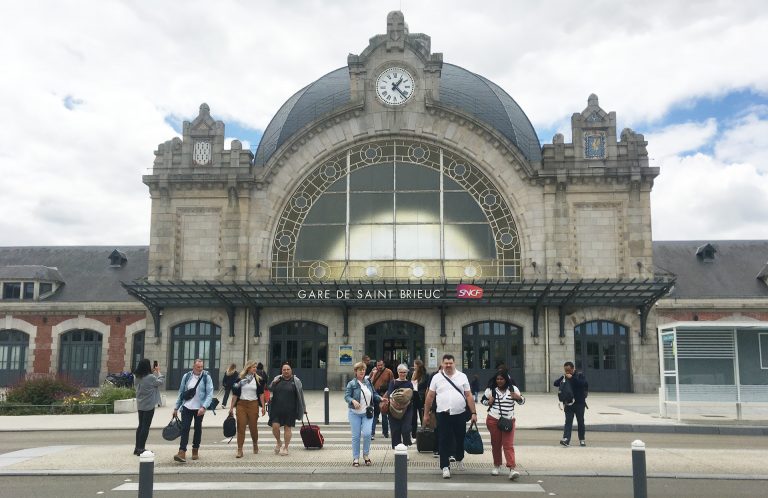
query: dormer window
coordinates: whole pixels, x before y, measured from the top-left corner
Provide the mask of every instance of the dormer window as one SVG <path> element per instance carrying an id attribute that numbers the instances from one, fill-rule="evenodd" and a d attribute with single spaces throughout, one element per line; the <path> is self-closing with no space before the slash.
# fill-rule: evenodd
<path id="1" fill-rule="evenodd" d="M 108 259 L 110 260 L 110 267 L 117 268 L 124 266 L 127 261 L 127 257 L 125 253 L 121 252 L 116 249 L 109 255 Z"/>
<path id="2" fill-rule="evenodd" d="M 714 262 L 716 250 L 711 244 L 708 243 L 704 245 L 697 248 L 696 253 L 697 258 L 701 261 L 710 263 Z"/>

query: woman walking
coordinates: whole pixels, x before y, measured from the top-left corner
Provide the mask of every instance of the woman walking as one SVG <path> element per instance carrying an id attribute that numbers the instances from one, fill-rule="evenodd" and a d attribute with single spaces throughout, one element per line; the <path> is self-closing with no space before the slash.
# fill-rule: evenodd
<path id="1" fill-rule="evenodd" d="M 222 402 L 222 407 L 226 407 L 228 398 L 231 392 L 233 384 L 239 380 L 239 378 L 235 363 L 231 363 L 229 367 L 226 371 L 222 379 L 222 389 L 224 390 L 224 394 Z M 266 379 L 263 376 L 262 379 Z"/>
<path id="2" fill-rule="evenodd" d="M 506 466 L 509 470 L 509 479 L 514 480 L 518 479 L 520 475 L 515 469 L 515 454 L 514 447 L 515 421 L 514 408 L 516 402 L 522 405 L 525 401 L 517 387 L 510 383 L 509 375 L 499 372 L 495 378 L 496 384 L 494 389 L 486 389 L 485 394 L 489 401 L 489 408 L 486 425 L 490 433 L 494 466 L 491 472 L 492 475 L 499 475 L 502 463 L 502 449 L 503 449 Z M 505 431 L 505 426 L 510 429 Z"/>
<path id="3" fill-rule="evenodd" d="M 407 379 L 409 371 L 407 364 L 404 363 L 397 366 L 397 378 L 390 382 L 387 391 L 386 398 L 389 399 L 389 411 L 391 442 L 393 450 L 399 443 L 409 447 L 412 443 L 411 436 L 413 413 L 413 408 L 412 397 L 414 392 L 412 381 Z"/>
<path id="4" fill-rule="evenodd" d="M 293 374 L 291 365 L 285 361 L 281 366 L 281 375 L 276 376 L 270 384 L 271 402 L 268 422 L 272 429 L 276 442 L 275 453 L 284 456 L 288 456 L 288 449 L 292 436 L 292 429 L 296 424 L 296 420 L 301 419 L 306 412 L 302 382 Z M 285 428 L 281 444 L 280 427 Z"/>
<path id="5" fill-rule="evenodd" d="M 160 401 L 160 396 L 159 387 L 164 381 L 164 377 L 160 372 L 159 367 L 155 364 L 154 368 L 150 370 L 150 362 L 147 358 L 140 360 L 134 372 L 139 425 L 136 430 L 134 455 L 139 455 L 145 451 L 145 446 L 154 413 L 155 407 L 159 405 Z"/>
<path id="6" fill-rule="evenodd" d="M 423 362 L 419 358 L 413 361 L 413 373 L 411 379 L 414 392 L 412 400 L 414 411 L 412 418 L 412 426 L 411 433 L 412 439 L 415 439 L 419 423 L 423 421 L 424 412 L 423 411 L 424 401 L 426 397 L 426 392 L 429 386 L 429 377 Z"/>
<path id="7" fill-rule="evenodd" d="M 352 436 L 352 467 L 359 467 L 360 447 L 361 437 L 363 441 L 363 456 L 365 465 L 370 466 L 371 462 L 369 457 L 373 418 L 373 404 L 381 401 L 380 396 L 375 391 L 370 381 L 366 376 L 366 363 L 358 362 L 353 367 L 355 377 L 346 385 L 344 398 L 349 408 L 348 415 Z"/>
<path id="8" fill-rule="evenodd" d="M 265 381 L 256 372 L 256 362 L 248 361 L 239 375 L 240 380 L 233 385 L 233 399 L 232 406 L 229 411 L 230 415 L 235 409 L 237 421 L 237 447 L 236 458 L 242 458 L 246 425 L 249 428 L 253 445 L 253 453 L 258 455 L 258 428 L 259 408 L 262 416 L 266 413 L 263 407 L 264 385 Z"/>

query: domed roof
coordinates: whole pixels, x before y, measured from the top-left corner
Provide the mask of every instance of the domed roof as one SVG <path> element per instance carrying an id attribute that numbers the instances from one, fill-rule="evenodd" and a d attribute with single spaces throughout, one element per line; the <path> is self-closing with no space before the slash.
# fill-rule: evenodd
<path id="1" fill-rule="evenodd" d="M 440 103 L 464 112 L 487 124 L 512 142 L 529 161 L 541 161 L 541 146 L 536 133 L 528 118 L 516 102 L 501 88 L 489 80 L 458 66 L 445 63 L 442 68 L 440 82 Z M 255 165 L 264 165 L 279 147 L 303 127 L 350 102 L 350 82 L 348 68 L 343 67 L 327 74 L 296 93 L 282 106 L 265 130 L 256 153 Z"/>

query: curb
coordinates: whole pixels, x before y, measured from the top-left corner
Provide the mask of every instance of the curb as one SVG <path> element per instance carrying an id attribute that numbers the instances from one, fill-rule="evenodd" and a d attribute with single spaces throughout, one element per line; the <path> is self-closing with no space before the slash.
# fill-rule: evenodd
<path id="1" fill-rule="evenodd" d="M 700 425 L 664 425 L 622 424 L 599 424 L 595 425 L 587 424 L 587 431 L 598 432 L 652 433 L 663 434 L 688 434 L 711 435 L 750 436 L 768 436 L 768 427 L 754 426 L 722 426 Z M 560 426 L 546 426 L 533 428 L 539 430 L 545 430 L 562 431 L 564 427 Z"/>

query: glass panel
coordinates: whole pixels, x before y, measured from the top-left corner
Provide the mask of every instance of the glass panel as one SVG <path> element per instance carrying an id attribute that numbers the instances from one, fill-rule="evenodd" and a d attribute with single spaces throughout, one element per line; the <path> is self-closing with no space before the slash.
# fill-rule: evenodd
<path id="1" fill-rule="evenodd" d="M 326 192 L 346 192 L 346 186 L 347 180 L 346 176 L 336 181 L 327 188 Z"/>
<path id="2" fill-rule="evenodd" d="M 617 360 L 616 355 L 616 345 L 603 345 L 603 368 L 607 370 L 610 369 L 616 369 Z"/>
<path id="3" fill-rule="evenodd" d="M 317 368 L 323 369 L 327 368 L 327 341 L 321 341 L 317 343 Z"/>
<path id="4" fill-rule="evenodd" d="M 287 340 L 286 343 L 286 356 L 285 360 L 290 362 L 292 367 L 295 368 L 298 363 L 298 341 L 294 340 Z"/>
<path id="5" fill-rule="evenodd" d="M 373 260 L 394 259 L 394 254 L 393 225 L 358 225 L 354 226 L 350 226 L 350 260 Z"/>
<path id="6" fill-rule="evenodd" d="M 479 368 L 484 369 L 491 369 L 490 356 L 491 353 L 490 348 L 490 341 L 486 340 L 480 340 L 478 350 L 479 364 L 480 362 Z"/>
<path id="7" fill-rule="evenodd" d="M 443 191 L 460 191 L 464 192 L 467 190 L 462 187 L 456 182 L 452 179 L 447 176 L 443 176 Z"/>
<path id="8" fill-rule="evenodd" d="M 363 193 L 359 194 L 350 194 L 350 224 L 373 223 L 391 223 L 393 220 L 393 194 L 387 193 Z"/>
<path id="9" fill-rule="evenodd" d="M 586 364 L 587 368 L 600 369 L 600 351 L 599 342 L 595 341 L 587 341 L 586 344 L 587 349 L 587 353 Z"/>
<path id="10" fill-rule="evenodd" d="M 487 223 L 487 219 L 482 209 L 475 199 L 465 192 L 444 192 L 444 219 L 446 223 L 461 222 L 478 222 Z"/>
<path id="11" fill-rule="evenodd" d="M 300 368 L 312 368 L 313 358 L 313 341 L 301 341 L 302 346 L 301 349 L 301 353 Z"/>
<path id="12" fill-rule="evenodd" d="M 392 164 L 377 165 L 365 167 L 352 172 L 350 176 L 350 191 L 392 191 L 393 187 L 394 173 Z"/>
<path id="13" fill-rule="evenodd" d="M 473 352 L 473 341 L 470 335 L 464 339 L 463 344 L 463 354 L 462 352 L 463 360 L 463 370 L 475 368 Z"/>
<path id="14" fill-rule="evenodd" d="M 397 190 L 401 191 L 406 190 L 439 190 L 440 176 L 438 172 L 427 167 L 408 164 L 398 164 L 396 171 L 396 180 Z"/>
<path id="15" fill-rule="evenodd" d="M 5 282 L 3 285 L 3 299 L 18 299 L 21 294 L 21 282 Z"/>
<path id="16" fill-rule="evenodd" d="M 396 217 L 397 223 L 439 223 L 440 215 L 439 192 L 423 192 L 421 193 L 396 193 L 396 208 L 397 212 Z"/>
<path id="17" fill-rule="evenodd" d="M 302 226 L 296 248 L 296 259 L 305 261 L 316 260 L 345 260 L 345 226 Z"/>
<path id="18" fill-rule="evenodd" d="M 508 368 L 522 368 L 522 355 L 519 341 L 513 340 L 510 343 L 510 356 L 508 364 Z"/>
<path id="19" fill-rule="evenodd" d="M 34 295 L 34 282 L 25 282 L 24 285 L 23 299 L 33 299 Z"/>
<path id="20" fill-rule="evenodd" d="M 472 259 L 494 259 L 496 256 L 496 249 L 490 226 L 485 224 L 469 224 L 465 225 L 445 225 L 445 255 L 446 259 L 457 259 L 461 260 Z"/>
<path id="21" fill-rule="evenodd" d="M 0 370 L 4 370 L 8 369 L 7 360 L 9 352 L 9 347 L 7 346 L 0 346 Z"/>
<path id="22" fill-rule="evenodd" d="M 507 349 L 506 347 L 507 341 L 502 338 L 498 338 L 494 340 L 493 347 L 493 364 L 492 362 L 494 368 L 499 365 L 503 363 L 507 364 L 508 368 L 512 366 L 507 363 L 507 354 L 506 356 Z"/>
<path id="23" fill-rule="evenodd" d="M 282 361 L 282 341 L 274 341 L 271 346 L 272 353 L 271 356 L 271 368 L 279 368 L 280 364 Z"/>
<path id="24" fill-rule="evenodd" d="M 613 336 L 615 331 L 614 324 L 611 322 L 603 322 L 601 323 L 602 327 L 602 335 L 605 336 Z"/>
<path id="25" fill-rule="evenodd" d="M 322 223 L 320 224 L 337 223 L 346 223 L 346 194 L 336 194 L 326 193 L 319 197 L 311 208 L 304 221 L 305 224 Z"/>
<path id="26" fill-rule="evenodd" d="M 42 295 L 52 291 L 52 284 L 50 283 L 40 283 L 39 293 Z"/>
<path id="27" fill-rule="evenodd" d="M 396 228 L 397 232 L 396 241 L 396 256 L 398 260 L 425 259 L 440 259 L 440 229 L 439 225 L 398 225 Z"/>

